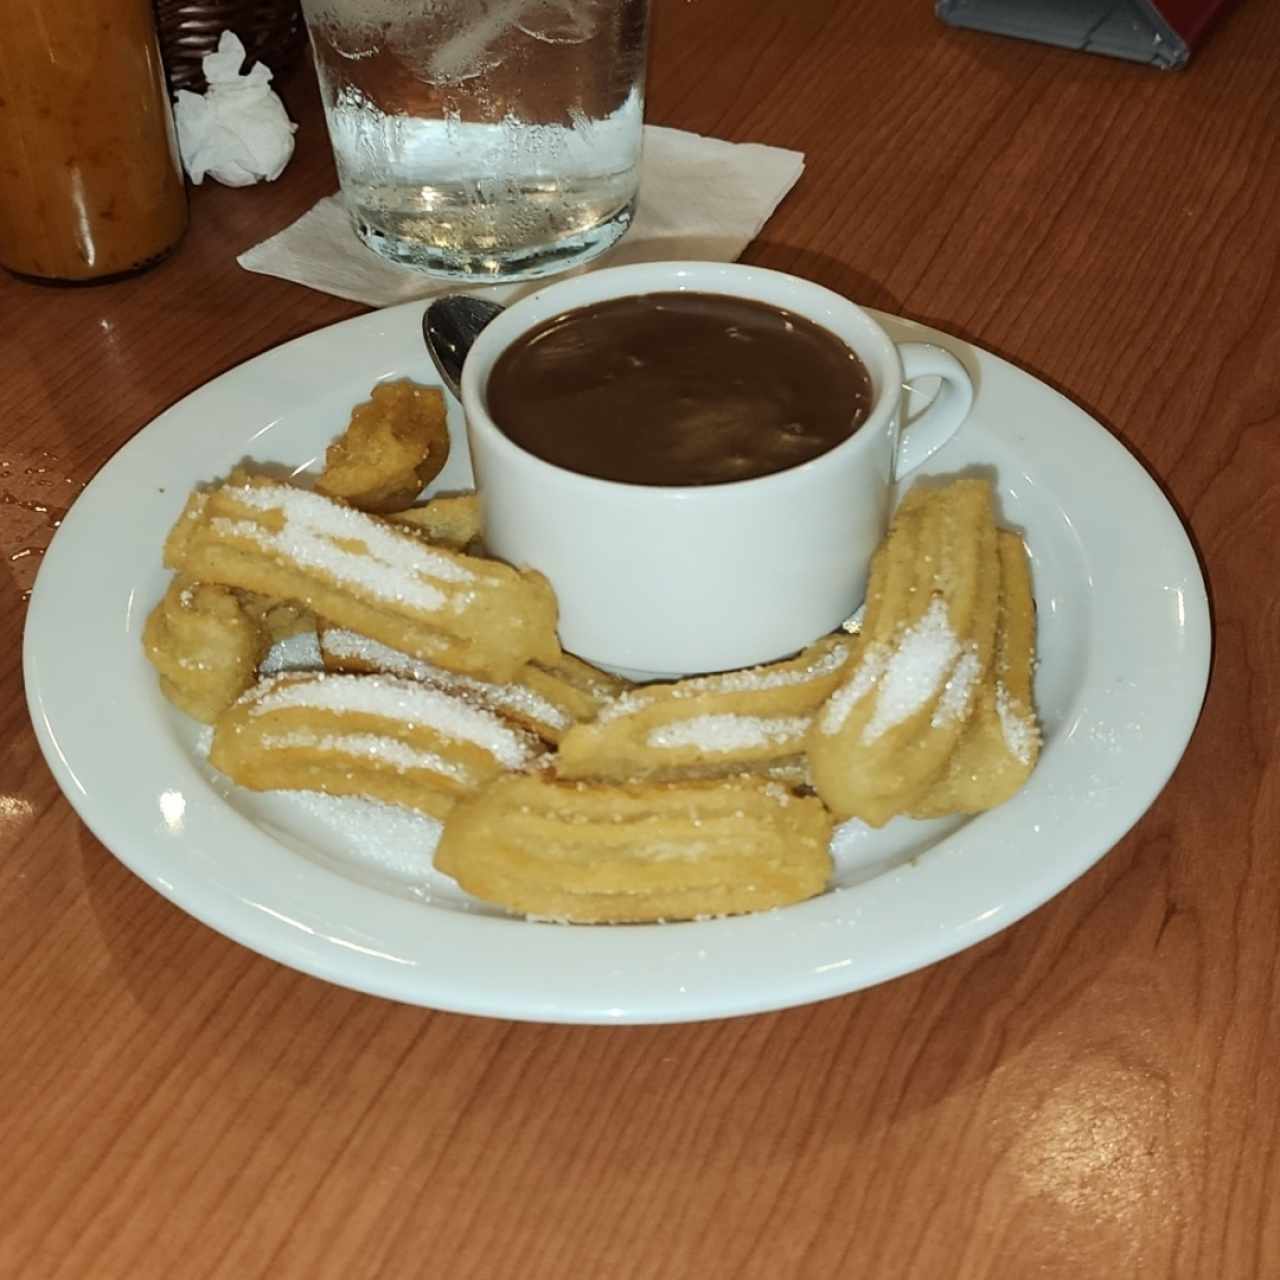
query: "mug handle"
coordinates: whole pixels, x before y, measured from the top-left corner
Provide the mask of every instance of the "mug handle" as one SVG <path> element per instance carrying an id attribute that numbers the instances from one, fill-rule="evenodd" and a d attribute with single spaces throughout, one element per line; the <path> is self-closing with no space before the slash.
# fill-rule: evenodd
<path id="1" fill-rule="evenodd" d="M 973 401 L 973 388 L 969 374 L 955 356 L 935 345 L 915 342 L 898 344 L 902 362 L 904 385 L 909 385 L 914 379 L 935 375 L 943 381 L 935 398 L 925 409 L 904 424 L 895 460 L 894 479 L 898 480 L 921 465 L 951 439 L 968 415 Z"/>

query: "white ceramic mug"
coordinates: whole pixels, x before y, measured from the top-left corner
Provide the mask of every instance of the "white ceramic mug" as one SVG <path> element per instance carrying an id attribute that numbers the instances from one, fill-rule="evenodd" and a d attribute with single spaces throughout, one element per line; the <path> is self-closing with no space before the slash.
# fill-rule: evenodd
<path id="1" fill-rule="evenodd" d="M 869 558 L 885 532 L 893 482 L 925 461 L 957 431 L 973 403 L 970 378 L 954 356 L 930 344 L 894 344 L 882 328 L 856 304 L 809 281 L 741 264 L 672 262 L 640 264 L 602 270 L 545 286 L 506 309 L 479 335 L 466 360 L 460 383 L 488 550 L 501 559 L 541 570 L 551 580 L 559 599 L 561 639 L 565 649 L 597 664 L 648 677 L 717 671 L 769 661 L 794 652 L 840 624 L 863 601 Z M 688 291 L 747 297 L 797 313 L 824 327 L 857 353 L 871 374 L 872 410 L 847 441 L 806 463 L 765 477 L 710 486 L 666 487 L 627 484 L 576 474 L 536 457 L 507 438 L 487 413 L 486 383 L 498 357 L 515 339 L 548 318 L 603 300 L 664 291 Z M 905 382 L 931 375 L 942 379 L 938 396 L 901 431 Z"/>

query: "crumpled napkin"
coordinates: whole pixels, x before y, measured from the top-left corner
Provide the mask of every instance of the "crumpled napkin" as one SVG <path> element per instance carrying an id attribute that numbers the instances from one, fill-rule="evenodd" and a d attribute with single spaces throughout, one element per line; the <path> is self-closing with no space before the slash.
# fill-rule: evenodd
<path id="1" fill-rule="evenodd" d="M 804 170 L 802 153 L 758 144 L 737 144 L 669 128 L 646 125 L 637 212 L 632 226 L 616 246 L 578 271 L 642 261 L 674 260 L 733 261 L 756 235 Z M 431 277 L 383 259 L 363 245 L 353 231 L 339 195 L 327 197 L 283 231 L 239 255 L 238 263 L 248 270 L 288 280 L 377 308 L 459 289 L 458 283 Z M 483 287 L 483 294 L 500 302 L 543 283 L 536 281 L 521 284 Z"/>
<path id="2" fill-rule="evenodd" d="M 239 70 L 245 59 L 245 47 L 232 31 L 222 31 L 217 51 L 202 58 L 202 66 L 208 87 L 203 95 L 180 89 L 175 97 L 174 115 L 182 161 L 194 184 L 199 185 L 207 174 L 227 186 L 240 187 L 278 178 L 293 153 L 295 124 L 290 121 L 281 99 L 269 86 L 273 72 L 259 61 L 243 76 Z"/>

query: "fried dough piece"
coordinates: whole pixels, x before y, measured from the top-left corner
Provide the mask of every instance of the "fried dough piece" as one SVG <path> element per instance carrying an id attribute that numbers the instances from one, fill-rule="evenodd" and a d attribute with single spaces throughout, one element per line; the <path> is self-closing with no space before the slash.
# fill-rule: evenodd
<path id="1" fill-rule="evenodd" d="M 780 760 L 767 762 L 750 767 L 746 772 L 773 780 L 800 794 L 815 794 L 807 758 L 803 755 Z"/>
<path id="2" fill-rule="evenodd" d="M 569 653 L 563 652 L 553 663 L 535 659 L 519 676 L 533 690 L 563 706 L 580 723 L 594 718 L 607 703 L 634 687 L 632 682 L 600 669 Z"/>
<path id="3" fill-rule="evenodd" d="M 594 721 L 574 727 L 565 736 L 553 763 L 558 776 L 570 779 L 587 778 L 622 782 L 716 776 L 742 771 L 743 767 L 797 760 L 801 757 L 813 714 L 838 684 L 854 644 L 845 636 L 827 636 L 792 659 L 754 668 L 635 688 L 605 706 Z"/>
<path id="4" fill-rule="evenodd" d="M 316 483 L 317 490 L 367 512 L 390 512 L 407 506 L 444 467 L 450 449 L 444 395 L 438 387 L 422 387 L 407 379 L 376 384 L 371 392 L 371 398 L 353 408 L 347 429 L 327 449 L 324 469 Z"/>
<path id="5" fill-rule="evenodd" d="M 265 678 L 218 718 L 209 757 L 212 764 L 240 785 L 256 790 L 306 790 L 371 797 L 441 818 L 457 800 L 505 770 L 523 767 L 542 750 L 536 739 L 486 711 L 440 690 L 384 676 L 285 674 Z"/>
<path id="6" fill-rule="evenodd" d="M 944 772 L 912 810 L 912 817 L 929 818 L 954 813 L 977 813 L 1003 803 L 1020 789 L 1034 768 L 1040 750 L 1040 733 L 1034 710 L 1032 686 L 1035 649 L 1036 614 L 1025 548 L 1019 535 L 1002 530 L 997 534 L 1001 589 L 993 666 L 977 692 L 973 714 Z"/>
<path id="7" fill-rule="evenodd" d="M 728 915 L 788 905 L 822 893 L 830 874 L 830 817 L 818 800 L 797 798 L 777 783 L 746 777 L 678 784 L 607 785 L 557 781 L 545 775 L 506 775 L 454 808 L 435 853 L 435 867 L 454 877 L 465 891 L 517 913 L 581 923 L 642 922 Z"/>
<path id="8" fill-rule="evenodd" d="M 809 759 L 817 792 L 838 818 L 857 817 L 876 827 L 917 804 L 946 766 L 968 720 L 974 697 L 992 661 L 999 588 L 999 570 L 991 488 L 985 479 L 960 478 L 938 488 L 916 488 L 905 498 L 872 562 L 860 653 L 843 682 L 816 717 L 808 738 Z"/>
<path id="9" fill-rule="evenodd" d="M 262 477 L 238 475 L 211 491 L 194 493 L 165 543 L 166 564 L 199 579 L 303 603 L 321 618 L 448 669 L 495 680 L 507 680 L 531 659 L 559 662 L 554 592 L 541 574 L 431 546 L 391 524 L 322 495 Z"/>
<path id="10" fill-rule="evenodd" d="M 158 674 L 160 687 L 166 698 L 181 710 L 199 721 L 211 723 L 254 682 L 257 665 L 268 648 L 267 636 L 234 593 L 225 587 L 195 582 L 177 575 L 143 626 L 144 652 Z"/>
<path id="11" fill-rule="evenodd" d="M 478 497 L 473 493 L 433 497 L 423 506 L 393 512 L 385 518 L 409 528 L 426 538 L 430 543 L 461 551 L 468 550 L 480 541 L 482 530 Z"/>
<path id="12" fill-rule="evenodd" d="M 565 654 L 554 670 L 530 663 L 506 683 L 483 681 L 441 669 L 346 629 L 323 627 L 320 634 L 320 652 L 326 668 L 332 671 L 383 673 L 414 680 L 458 694 L 512 720 L 549 743 L 557 744 L 574 723 L 594 717 L 605 700 L 600 691 L 620 692 L 626 683 Z"/>
<path id="13" fill-rule="evenodd" d="M 386 673 L 448 692 L 505 718 L 536 734 L 546 742 L 556 743 L 574 722 L 574 715 L 563 706 L 529 687 L 523 678 L 530 668 L 524 668 L 508 683 L 489 682 L 451 672 L 407 655 L 345 629 L 325 627 L 320 632 L 321 655 L 327 670 L 342 672 Z"/>

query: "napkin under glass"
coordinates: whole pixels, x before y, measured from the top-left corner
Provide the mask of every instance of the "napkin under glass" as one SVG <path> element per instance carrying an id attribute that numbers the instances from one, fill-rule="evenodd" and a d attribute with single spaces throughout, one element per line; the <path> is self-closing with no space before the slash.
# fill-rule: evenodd
<path id="1" fill-rule="evenodd" d="M 645 127 L 640 189 L 635 218 L 626 235 L 606 253 L 578 270 L 658 260 L 733 261 L 756 235 L 804 170 L 802 153 L 754 143 L 737 144 L 652 124 Z M 236 261 L 247 270 L 286 279 L 323 292 L 378 308 L 460 289 L 458 282 L 431 277 L 383 259 L 358 240 L 339 195 L 328 196 L 283 231 L 242 253 Z M 543 282 L 485 286 L 483 294 L 500 302 Z"/>

